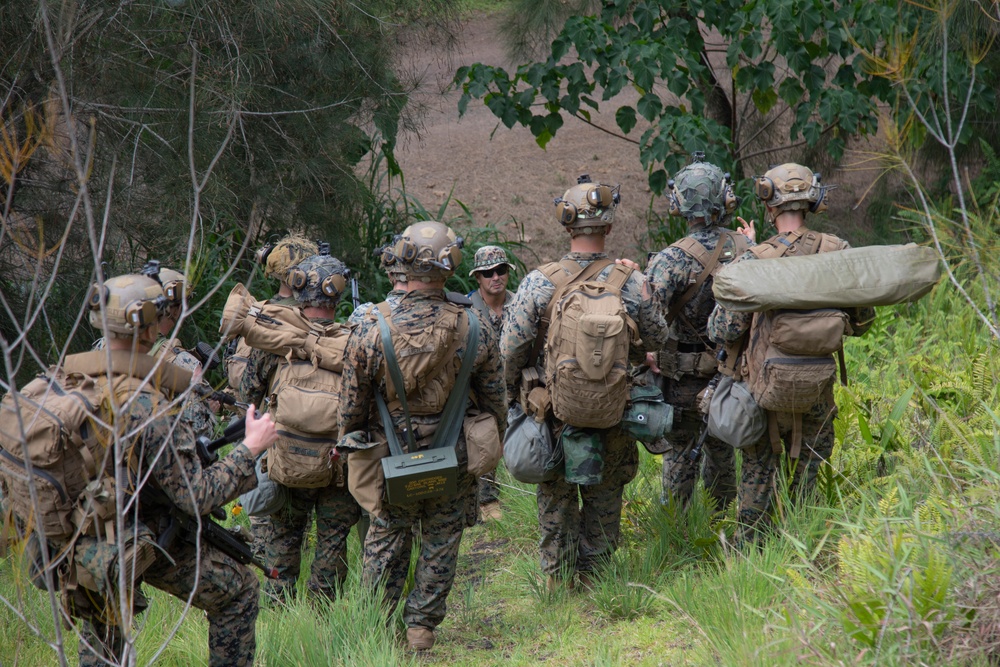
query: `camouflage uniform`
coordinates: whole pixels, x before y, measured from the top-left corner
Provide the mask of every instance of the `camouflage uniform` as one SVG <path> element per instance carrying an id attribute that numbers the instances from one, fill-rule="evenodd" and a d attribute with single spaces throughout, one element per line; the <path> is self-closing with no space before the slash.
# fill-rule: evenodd
<path id="1" fill-rule="evenodd" d="M 262 393 L 256 389 L 260 386 L 260 380 L 248 381 L 247 390 L 254 393 L 253 399 L 244 391 L 243 380 L 246 376 L 246 370 L 250 355 L 250 350 L 245 357 L 234 356 L 238 349 L 246 344 L 241 336 L 231 345 L 227 347 L 225 365 L 230 376 L 237 374 L 240 378 L 240 386 L 231 387 L 240 401 L 246 403 L 253 403 L 260 411 L 264 411 L 264 407 L 261 402 L 266 395 L 267 386 L 263 387 Z M 273 540 L 270 516 L 259 516 L 251 515 L 248 517 L 253 537 L 252 550 L 257 557 L 266 558 L 266 545 Z M 280 297 L 276 296 L 267 302 L 274 305 L 296 306 L 295 300 L 291 297 Z M 230 370 L 233 364 L 242 365 L 242 370 Z M 261 354 L 255 362 L 255 370 L 262 362 Z"/>
<path id="2" fill-rule="evenodd" d="M 316 524 L 316 548 L 308 586 L 309 590 L 332 599 L 345 582 L 347 574 L 347 538 L 351 528 L 359 521 L 361 509 L 346 488 L 331 484 L 327 487 L 308 489 L 288 488 L 289 504 L 268 518 L 270 526 L 264 546 L 265 563 L 277 570 L 278 578 L 266 580 L 263 591 L 271 598 L 278 601 L 295 595 L 295 588 L 300 572 L 303 541 L 310 525 L 311 514 L 315 510 Z M 249 355 L 240 390 L 249 402 L 262 401 L 269 390 L 274 374 L 282 360 L 278 355 L 253 348 Z"/>
<path id="3" fill-rule="evenodd" d="M 374 516 L 365 542 L 363 578 L 369 585 L 384 584 L 386 599 L 393 608 L 401 598 L 409 566 L 413 534 L 419 531 L 420 552 L 414 574 L 414 587 L 405 602 L 404 621 L 408 627 L 436 628 L 446 614 L 446 600 L 455 576 L 460 541 L 464 527 L 474 525 L 476 518 L 475 479 L 464 470 L 467 457 L 463 433 L 456 444 L 459 469 L 457 492 L 453 497 L 430 499 L 403 506 L 385 504 L 381 512 Z M 341 433 L 364 430 L 380 423 L 374 398 L 375 390 L 386 396 L 383 351 L 377 319 L 372 315 L 364 319 L 352 335 L 345 353 L 339 420 Z M 496 334 L 491 327 L 482 326 L 471 379 L 471 391 L 479 409 L 495 416 L 502 436 L 504 425 L 505 399 Z M 402 332 L 423 330 L 427 322 L 438 319 L 446 303 L 443 290 L 423 289 L 408 293 L 391 313 L 392 324 Z M 429 444 L 440 420 L 438 415 L 410 415 L 419 439 Z M 401 409 L 392 414 L 396 430 L 401 432 L 405 420 Z M 464 357 L 466 350 L 464 341 L 455 352 L 458 358 Z"/>
<path id="4" fill-rule="evenodd" d="M 712 376 L 678 371 L 663 377 L 664 397 L 675 408 L 673 428 L 664 445 L 662 476 L 662 501 L 665 505 L 671 497 L 684 505 L 689 501 L 701 466 L 701 475 L 706 488 L 716 500 L 720 509 L 736 496 L 733 448 L 708 435 L 702 447 L 703 461 L 691 459 L 690 454 L 706 425 L 698 406 L 698 394 L 706 388 Z M 646 276 L 655 299 L 665 314 L 680 299 L 703 271 L 702 263 L 680 248 L 671 245 L 653 256 L 646 270 Z M 661 357 L 678 353 L 692 355 L 715 351 L 705 332 L 707 320 L 715 303 L 712 293 L 712 278 L 708 277 L 693 298 L 685 304 L 677 318 L 670 324 L 671 339 L 676 341 L 676 351 L 661 351 Z M 701 225 L 692 226 L 688 236 L 702 245 L 710 254 L 715 250 L 723 230 L 718 227 Z M 667 373 L 666 364 L 661 360 L 661 372 Z"/>
<path id="5" fill-rule="evenodd" d="M 139 479 L 151 472 L 150 479 L 140 492 L 140 521 L 157 532 L 163 528 L 173 505 L 190 516 L 203 516 L 256 485 L 253 458 L 245 446 L 239 445 L 227 456 L 208 468 L 203 468 L 194 447 L 195 434 L 184 417 L 159 416 L 141 428 L 157 411 L 158 397 L 143 392 L 133 400 L 124 430 L 141 429 L 133 447 L 133 479 Z M 255 649 L 255 622 L 257 614 L 258 580 L 248 569 L 214 547 L 202 541 L 199 568 L 195 546 L 178 537 L 168 549 L 169 559 L 161 553 L 142 576 L 142 581 L 186 601 L 194 588 L 191 605 L 207 612 L 209 624 L 209 664 L 215 666 L 229 665 L 248 666 L 253 664 Z M 99 652 L 109 657 L 121 650 L 119 634 L 107 626 L 92 623 L 84 630 L 80 645 L 80 666 L 108 664 L 85 645 L 85 638 Z M 107 551 L 95 550 L 93 542 L 81 541 L 76 562 L 85 562 L 90 556 Z M 77 589 L 78 611 L 86 615 L 89 603 Z"/>
<path id="6" fill-rule="evenodd" d="M 514 294 L 507 289 L 503 309 L 503 315 L 499 316 L 485 302 L 478 288 L 467 295 L 480 318 L 480 322 L 489 322 L 496 333 L 498 340 L 501 334 L 504 321 L 514 300 Z M 499 501 L 499 488 L 496 483 L 496 472 L 492 471 L 478 478 L 478 503 L 485 504 Z"/>
<path id="7" fill-rule="evenodd" d="M 756 538 L 769 527 L 774 491 L 779 471 L 784 470 L 791 478 L 790 490 L 796 494 L 807 494 L 814 488 L 816 476 L 822 463 L 831 456 L 835 440 L 833 423 L 837 413 L 832 388 L 825 397 L 802 416 L 803 454 L 809 452 L 793 462 L 789 460 L 787 470 L 781 466 L 782 456 L 774 453 L 767 433 L 754 445 L 742 449 L 743 461 L 738 490 L 739 516 L 742 538 Z M 710 316 L 707 328 L 710 339 L 721 344 L 734 344 L 750 330 L 754 314 L 730 311 L 717 304 Z M 854 335 L 862 335 L 870 326 L 874 318 L 874 309 L 869 307 L 844 309 L 849 316 Z M 791 441 L 792 415 L 777 413 L 780 438 L 787 445 Z M 847 241 L 833 237 L 841 251 L 850 247 Z M 734 261 L 749 261 L 757 258 L 751 251 Z M 801 242 L 800 237 L 789 244 L 791 255 Z M 788 238 L 784 233 L 768 239 Z"/>
<path id="8" fill-rule="evenodd" d="M 539 484 L 537 491 L 539 523 L 542 535 L 540 545 L 542 571 L 554 576 L 590 571 L 616 549 L 619 539 L 623 489 L 635 477 L 638 467 L 638 452 L 634 439 L 629 437 L 618 427 L 598 431 L 604 448 L 603 478 L 599 484 L 585 486 L 567 483 L 564 478 Z M 504 326 L 500 350 L 505 363 L 504 374 L 508 395 L 512 401 L 518 396 L 522 369 L 526 367 L 541 319 L 555 290 L 554 285 L 539 270 L 528 274 L 519 287 Z M 643 277 L 641 273 L 633 272 L 622 290 L 622 300 L 629 315 L 637 324 L 644 348 L 650 350 L 662 349 L 667 344 L 667 328 L 654 301 L 642 299 Z M 569 252 L 563 259 L 574 260 L 584 267 L 597 260 L 606 259 L 606 254 Z M 642 363 L 645 351 L 634 346 L 629 355 L 634 364 Z M 597 276 L 596 280 L 605 280 L 611 272 L 610 266 Z M 560 424 L 555 424 L 554 432 L 559 433 Z M 538 364 L 545 365 L 541 355 Z"/>
<path id="9" fill-rule="evenodd" d="M 366 316 L 372 313 L 376 305 L 374 302 L 367 302 L 360 305 L 353 311 L 348 320 L 348 324 L 358 324 L 362 322 Z M 390 308 L 394 310 L 400 301 L 406 293 L 404 290 L 398 290 L 394 289 L 386 295 L 385 302 L 389 304 Z"/>

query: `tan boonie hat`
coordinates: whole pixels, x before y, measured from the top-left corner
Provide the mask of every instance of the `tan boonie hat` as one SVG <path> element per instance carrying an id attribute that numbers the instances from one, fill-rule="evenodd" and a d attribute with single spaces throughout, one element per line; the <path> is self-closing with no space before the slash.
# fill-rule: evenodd
<path id="1" fill-rule="evenodd" d="M 477 272 L 492 269 L 502 264 L 506 264 L 513 271 L 514 265 L 508 259 L 505 250 L 499 246 L 487 245 L 478 249 L 474 257 L 474 267 L 469 273 L 470 277 Z"/>

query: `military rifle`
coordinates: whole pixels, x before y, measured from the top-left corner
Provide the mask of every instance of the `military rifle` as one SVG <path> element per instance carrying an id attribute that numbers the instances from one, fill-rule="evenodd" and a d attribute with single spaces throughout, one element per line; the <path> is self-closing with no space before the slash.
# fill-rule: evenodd
<path id="1" fill-rule="evenodd" d="M 351 296 L 354 310 L 358 308 L 360 304 L 359 288 L 357 278 L 350 278 L 351 292 Z"/>

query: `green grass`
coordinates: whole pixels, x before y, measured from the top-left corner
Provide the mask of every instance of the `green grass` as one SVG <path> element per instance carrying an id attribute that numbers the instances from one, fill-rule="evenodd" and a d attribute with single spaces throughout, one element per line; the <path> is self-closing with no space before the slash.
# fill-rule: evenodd
<path id="1" fill-rule="evenodd" d="M 537 520 L 534 489 L 514 482 L 501 470 L 503 518 L 466 531 L 458 575 L 434 652 L 418 659 L 405 654 L 399 617 L 385 624 L 371 595 L 359 585 L 357 541 L 350 538 L 350 577 L 343 598 L 331 604 L 312 604 L 303 597 L 285 608 L 264 608 L 258 621 L 259 665 L 670 665 L 986 665 L 1000 653 L 1000 415 L 996 350 L 975 319 L 945 286 L 916 304 L 883 309 L 871 334 L 847 343 L 851 387 L 838 389 L 837 442 L 831 464 L 822 470 L 815 495 L 796 504 L 780 489 L 774 534 L 759 547 L 732 548 L 735 507 L 715 508 L 701 488 L 686 511 L 659 505 L 659 459 L 642 452 L 638 478 L 626 489 L 621 548 L 590 590 L 547 590 L 537 564 Z M 22 582 L 15 554 L 0 566 L 0 592 L 40 630 L 40 639 L 8 608 L 0 606 L 0 654 L 4 665 L 55 665 L 54 628 L 46 597 Z M 181 602 L 153 590 L 137 645 L 141 663 L 147 661 L 166 639 L 182 612 Z M 156 664 L 191 666 L 205 663 L 207 625 L 200 613 L 189 613 Z"/>

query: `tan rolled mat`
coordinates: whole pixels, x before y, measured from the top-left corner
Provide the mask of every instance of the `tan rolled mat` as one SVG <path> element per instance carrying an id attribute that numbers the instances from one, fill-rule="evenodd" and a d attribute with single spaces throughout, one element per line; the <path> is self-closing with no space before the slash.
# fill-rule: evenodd
<path id="1" fill-rule="evenodd" d="M 717 302 L 727 309 L 742 312 L 757 312 L 778 309 L 807 309 L 889 305 L 916 300 L 928 293 L 941 277 L 940 259 L 934 249 L 914 244 L 883 246 L 868 246 L 805 256 L 735 262 L 721 269 L 714 278 L 713 291 Z"/>

